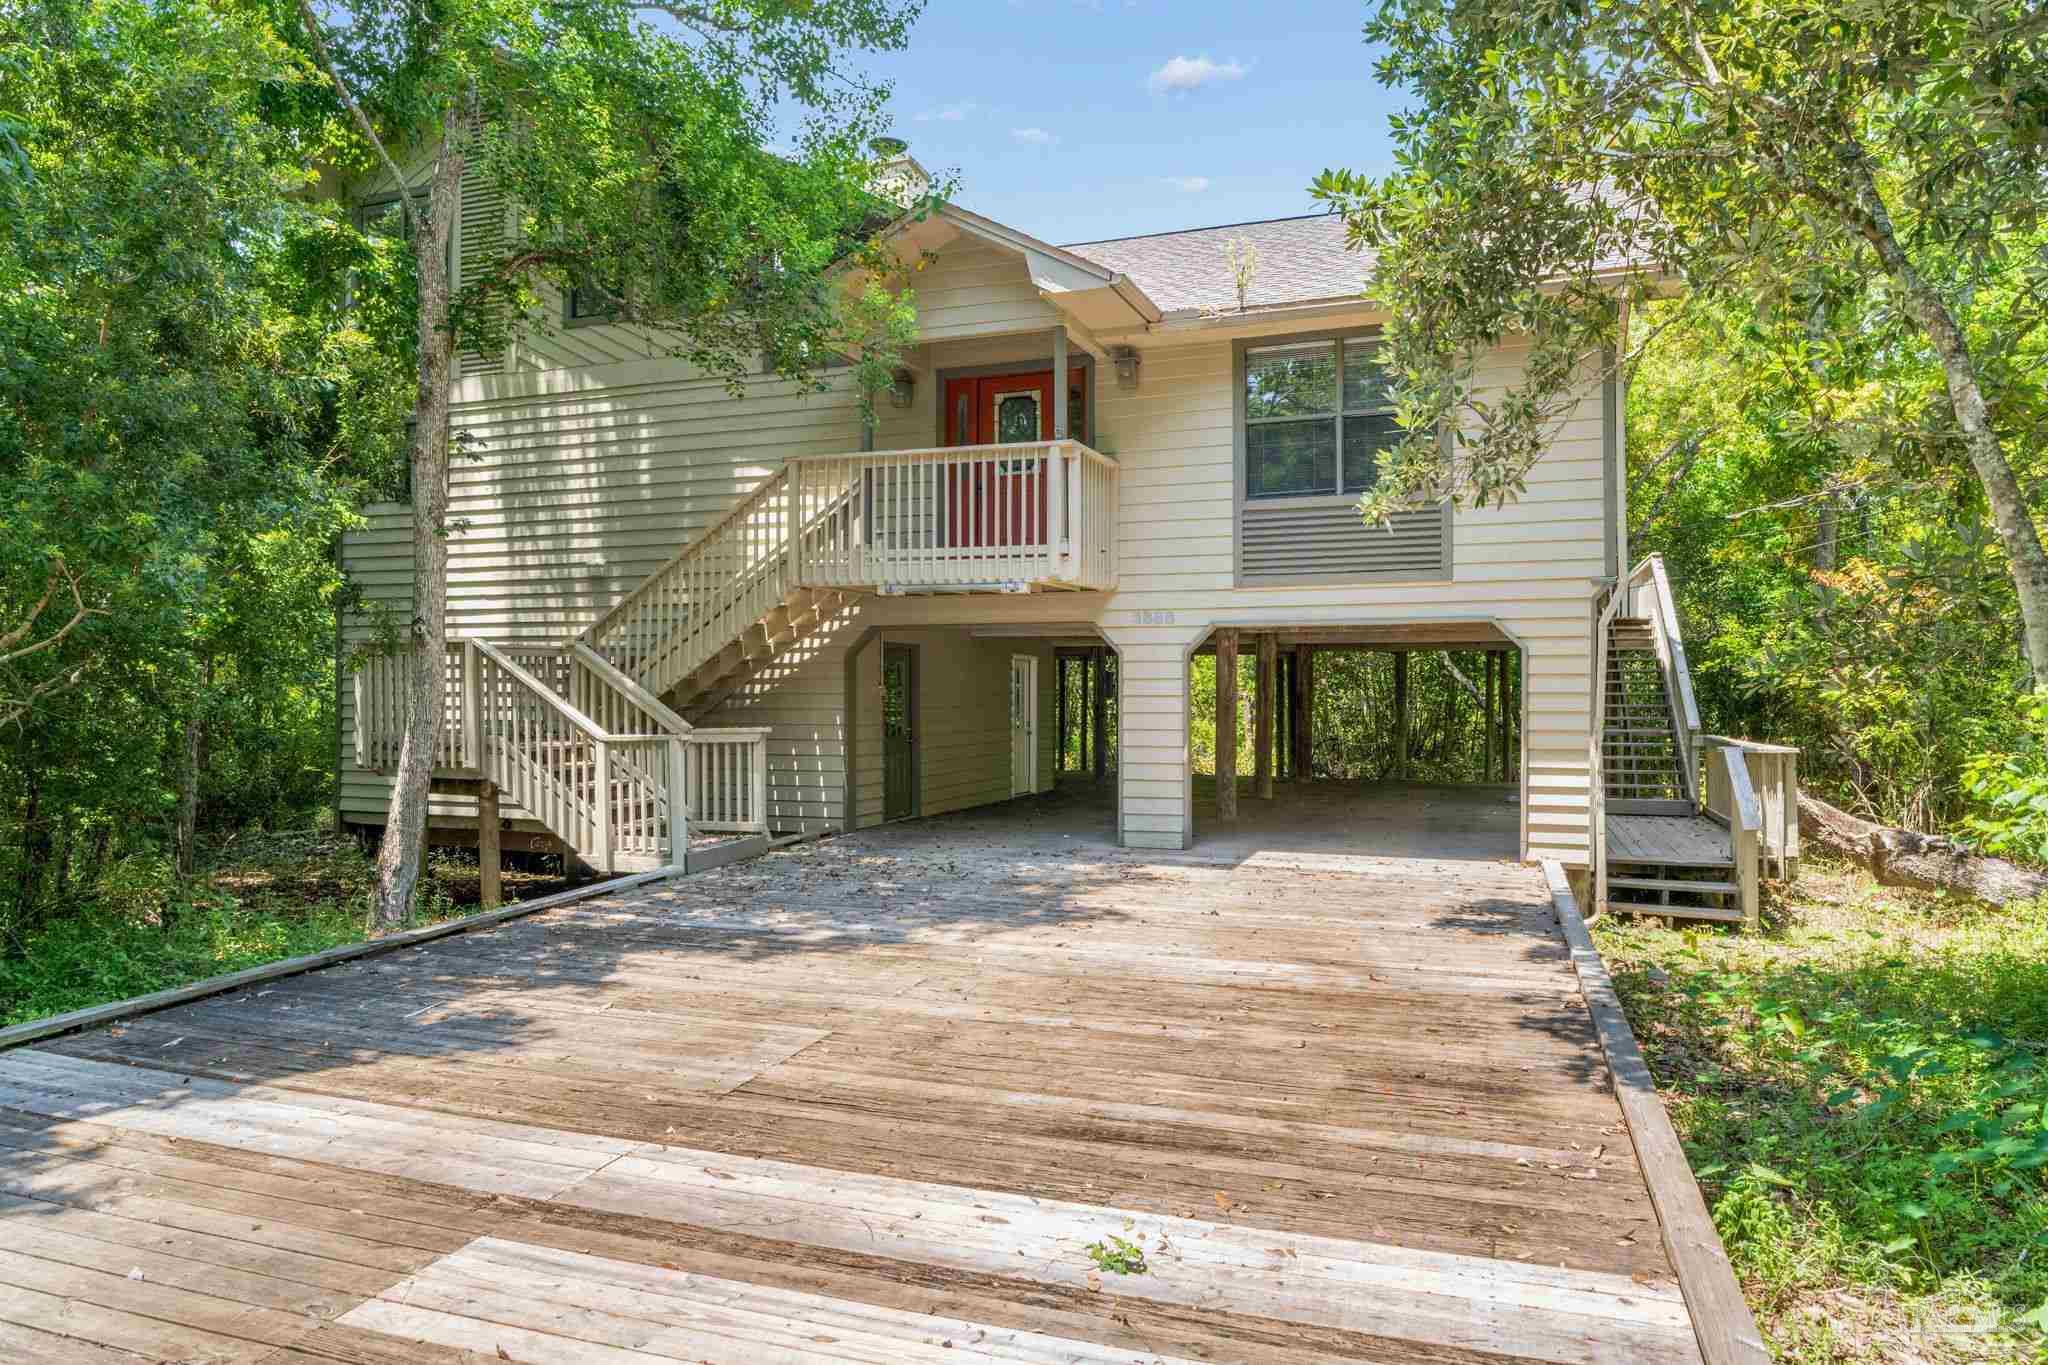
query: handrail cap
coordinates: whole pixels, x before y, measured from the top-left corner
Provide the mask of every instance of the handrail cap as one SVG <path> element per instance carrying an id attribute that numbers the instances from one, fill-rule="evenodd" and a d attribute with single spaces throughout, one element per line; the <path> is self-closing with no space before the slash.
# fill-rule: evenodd
<path id="1" fill-rule="evenodd" d="M 1786 754 L 1797 755 L 1803 751 L 1798 747 L 1713 734 L 1702 734 L 1698 737 L 1701 743 L 1712 747 L 1736 749 L 1748 752 L 1771 754 Z"/>

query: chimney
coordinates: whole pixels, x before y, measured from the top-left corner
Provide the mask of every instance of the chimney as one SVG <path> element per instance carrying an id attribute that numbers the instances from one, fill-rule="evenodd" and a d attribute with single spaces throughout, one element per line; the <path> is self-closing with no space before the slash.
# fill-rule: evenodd
<path id="1" fill-rule="evenodd" d="M 931 176 L 908 152 L 908 143 L 901 138 L 881 136 L 872 139 L 869 146 L 882 162 L 875 174 L 872 186 L 876 192 L 907 209 L 922 199 L 931 189 Z"/>

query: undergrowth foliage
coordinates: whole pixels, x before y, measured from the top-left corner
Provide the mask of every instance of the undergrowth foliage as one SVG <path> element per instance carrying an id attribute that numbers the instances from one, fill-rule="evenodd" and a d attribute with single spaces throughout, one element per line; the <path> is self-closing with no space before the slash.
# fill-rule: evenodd
<path id="1" fill-rule="evenodd" d="M 238 837 L 217 848 L 197 878 L 180 880 L 164 854 L 134 854 L 120 859 L 80 892 L 71 913 L 49 918 L 0 957 L 0 1027 L 156 991 L 216 975 L 361 940 L 366 933 L 372 866 L 354 840 L 329 834 L 302 832 Z M 476 865 L 450 858 L 429 867 L 420 901 L 419 923 L 434 922 L 476 909 Z M 511 900 L 556 888 L 560 879 L 513 873 L 506 884 Z"/>
<path id="2" fill-rule="evenodd" d="M 1602 943 L 1735 1264 L 1762 1316 L 1778 1317 L 1779 1346 L 1801 1340 L 1797 1310 L 1827 1291 L 1874 1296 L 1902 1317 L 1992 1323 L 2039 1348 L 2048 1321 L 2048 906 L 1978 912 L 1946 901 L 1913 902 L 1867 889 L 1845 909 L 1794 904 L 1764 939 L 1627 924 L 1603 927 Z"/>

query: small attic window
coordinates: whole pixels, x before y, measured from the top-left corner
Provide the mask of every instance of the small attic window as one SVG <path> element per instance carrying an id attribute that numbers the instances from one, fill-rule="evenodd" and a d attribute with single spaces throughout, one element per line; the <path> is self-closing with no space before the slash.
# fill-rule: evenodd
<path id="1" fill-rule="evenodd" d="M 598 324 L 612 321 L 616 317 L 617 293 L 588 283 L 571 286 L 565 293 L 563 318 L 565 326 L 578 326 Z"/>

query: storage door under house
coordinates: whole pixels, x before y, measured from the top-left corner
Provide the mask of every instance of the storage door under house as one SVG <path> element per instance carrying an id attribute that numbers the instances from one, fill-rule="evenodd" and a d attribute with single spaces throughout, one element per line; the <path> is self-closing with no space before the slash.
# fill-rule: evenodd
<path id="1" fill-rule="evenodd" d="M 1038 788 L 1037 774 L 1038 754 L 1038 659 L 1034 655 L 1012 655 L 1010 671 L 1011 795 L 1033 794 Z"/>
<path id="2" fill-rule="evenodd" d="M 883 761 L 884 765 L 883 818 L 889 820 L 908 818 L 916 813 L 916 769 L 914 724 L 915 702 L 915 651 L 909 646 L 887 645 L 883 654 L 882 699 Z"/>

